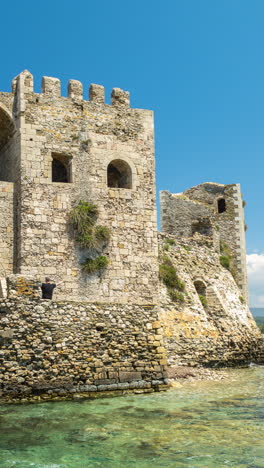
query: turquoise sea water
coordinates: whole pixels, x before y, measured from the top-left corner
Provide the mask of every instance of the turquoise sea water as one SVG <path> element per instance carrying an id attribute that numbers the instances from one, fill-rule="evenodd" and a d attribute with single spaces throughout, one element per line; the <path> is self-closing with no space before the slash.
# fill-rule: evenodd
<path id="1" fill-rule="evenodd" d="M 0 468 L 18 467 L 23 468 L 36 467 L 43 468 L 128 467 L 190 467 L 194 468 L 245 467 L 257 468 L 264 467 L 264 367 L 251 367 L 247 369 L 232 370 L 226 371 L 229 376 L 228 380 L 217 382 L 185 382 L 178 388 L 174 388 L 166 392 L 144 395 L 136 395 L 98 400 L 0 406 Z"/>

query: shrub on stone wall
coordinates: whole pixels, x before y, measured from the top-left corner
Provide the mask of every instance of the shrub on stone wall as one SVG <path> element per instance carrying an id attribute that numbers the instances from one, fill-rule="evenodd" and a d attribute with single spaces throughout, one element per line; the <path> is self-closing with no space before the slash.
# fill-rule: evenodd
<path id="1" fill-rule="evenodd" d="M 170 297 L 173 302 L 178 302 L 176 301 L 183 302 L 184 302 L 184 294 L 179 291 L 172 289 L 168 289 L 168 292 Z"/>
<path id="2" fill-rule="evenodd" d="M 104 269 L 109 262 L 108 257 L 101 255 L 103 249 L 107 244 L 110 238 L 110 231 L 107 226 L 96 225 L 96 222 L 98 214 L 98 209 L 96 205 L 86 201 L 80 200 L 78 204 L 72 209 L 69 216 L 70 222 L 74 229 L 75 233 L 75 240 L 81 249 L 90 249 L 94 253 L 82 263 L 82 268 L 84 272 L 91 273 Z"/>
<path id="3" fill-rule="evenodd" d="M 82 263 L 82 270 L 90 274 L 94 272 L 103 270 L 108 265 L 109 261 L 107 257 L 105 256 L 100 255 L 94 259 L 87 258 L 85 262 Z"/>
<path id="4" fill-rule="evenodd" d="M 231 250 L 228 245 L 224 242 L 220 240 L 220 255 L 219 260 L 221 265 L 225 268 L 229 270 L 236 282 L 237 275 L 237 272 L 232 255 Z"/>
<path id="5" fill-rule="evenodd" d="M 163 247 L 165 251 L 169 250 L 170 245 L 171 246 L 174 246 L 175 244 L 175 240 L 173 239 L 168 238 L 164 240 L 166 241 L 165 242 Z"/>
<path id="6" fill-rule="evenodd" d="M 230 260 L 229 256 L 225 255 L 221 255 L 220 258 L 220 262 L 223 267 L 229 270 L 230 266 Z"/>
<path id="7" fill-rule="evenodd" d="M 204 308 L 206 308 L 208 304 L 207 305 L 207 301 L 206 296 L 205 296 L 201 294 L 199 294 L 199 298 Z"/>
<path id="8" fill-rule="evenodd" d="M 184 302 L 184 297 L 182 293 L 185 289 L 185 285 L 183 281 L 180 280 L 178 276 L 175 268 L 172 262 L 168 256 L 161 257 L 161 262 L 159 266 L 159 277 L 167 287 L 170 298 L 174 301 L 178 301 Z"/>

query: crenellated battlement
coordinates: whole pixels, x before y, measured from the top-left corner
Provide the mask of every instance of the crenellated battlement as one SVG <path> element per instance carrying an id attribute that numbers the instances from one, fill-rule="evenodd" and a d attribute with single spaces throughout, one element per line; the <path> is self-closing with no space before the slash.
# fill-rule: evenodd
<path id="1" fill-rule="evenodd" d="M 83 84 L 77 80 L 70 79 L 68 82 L 67 89 L 68 93 L 67 97 L 73 100 L 80 100 L 89 101 L 98 104 L 105 104 L 105 90 L 102 85 L 94 84 L 90 84 L 88 95 L 90 99 L 85 99 L 83 89 Z M 25 70 L 12 80 L 12 93 L 16 95 L 22 92 L 25 93 L 34 93 L 34 84 L 33 75 L 27 70 Z M 61 92 L 61 82 L 59 78 L 44 76 L 41 83 L 41 94 L 48 97 L 56 99 L 62 97 Z M 130 108 L 130 93 L 119 88 L 113 88 L 111 94 L 111 105 L 118 107 L 126 108 Z"/>

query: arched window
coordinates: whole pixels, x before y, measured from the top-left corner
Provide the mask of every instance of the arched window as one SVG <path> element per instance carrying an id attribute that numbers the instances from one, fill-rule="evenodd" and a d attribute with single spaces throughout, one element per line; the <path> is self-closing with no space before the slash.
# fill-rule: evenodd
<path id="1" fill-rule="evenodd" d="M 222 213 L 226 211 L 226 202 L 224 198 L 221 198 L 217 200 L 217 203 L 218 213 Z"/>
<path id="2" fill-rule="evenodd" d="M 71 158 L 68 156 L 56 153 L 52 153 L 52 182 L 60 182 L 67 183 L 71 182 Z"/>
<path id="3" fill-rule="evenodd" d="M 107 183 L 108 187 L 121 188 L 131 189 L 132 187 L 132 172 L 130 167 L 126 162 L 122 160 L 117 159 L 110 162 L 107 169 Z"/>

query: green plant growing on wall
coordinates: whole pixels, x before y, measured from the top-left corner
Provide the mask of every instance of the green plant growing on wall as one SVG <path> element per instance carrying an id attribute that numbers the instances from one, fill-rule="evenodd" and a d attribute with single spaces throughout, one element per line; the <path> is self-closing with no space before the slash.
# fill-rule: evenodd
<path id="1" fill-rule="evenodd" d="M 109 229 L 105 226 L 97 225 L 99 226 L 95 226 L 94 236 L 96 240 L 96 242 L 108 242 L 110 238 L 110 233 Z"/>
<path id="2" fill-rule="evenodd" d="M 80 234 L 87 231 L 87 228 L 89 228 L 95 224 L 96 219 L 98 215 L 98 210 L 97 206 L 91 203 L 81 200 L 80 200 L 78 204 L 72 209 L 69 216 L 71 222 L 73 226 L 77 231 Z"/>
<path id="3" fill-rule="evenodd" d="M 87 258 L 85 262 L 82 263 L 82 269 L 87 273 L 91 274 L 97 271 L 105 269 L 109 262 L 108 258 L 105 256 L 100 255 L 94 259 Z"/>
<path id="4" fill-rule="evenodd" d="M 73 226 L 75 233 L 75 242 L 83 249 L 89 249 L 94 253 L 88 257 L 82 264 L 83 271 L 90 273 L 103 270 L 109 262 L 108 258 L 100 254 L 110 239 L 110 232 L 107 227 L 99 225 L 96 226 L 96 222 L 98 215 L 98 209 L 96 205 L 82 200 L 80 200 L 78 204 L 72 209 L 69 215 L 70 224 Z"/>
<path id="5" fill-rule="evenodd" d="M 183 302 L 184 302 L 184 295 L 183 293 L 173 289 L 168 289 L 168 292 L 170 297 L 173 302 L 178 302 L 176 301 Z"/>
<path id="6" fill-rule="evenodd" d="M 171 300 L 183 302 L 184 300 L 184 295 L 181 293 L 185 290 L 185 286 L 184 282 L 180 280 L 178 276 L 175 268 L 171 260 L 168 256 L 163 256 L 160 260 L 161 262 L 159 266 L 159 277 L 163 282 L 166 286 Z"/>
<path id="7" fill-rule="evenodd" d="M 207 308 L 207 300 L 205 296 L 201 294 L 199 294 L 199 298 L 204 308 Z"/>
<path id="8" fill-rule="evenodd" d="M 172 246 L 175 245 L 175 240 L 173 239 L 168 238 L 165 240 L 167 244 L 172 245 Z"/>
<path id="9" fill-rule="evenodd" d="M 223 267 L 229 270 L 230 268 L 230 260 L 229 256 L 225 255 L 221 255 L 220 258 L 220 262 Z"/>
<path id="10" fill-rule="evenodd" d="M 229 270 L 236 282 L 237 273 L 231 251 L 229 247 L 225 242 L 221 241 L 220 242 L 220 255 L 219 260 L 221 265 L 228 270 Z"/>
<path id="11" fill-rule="evenodd" d="M 164 250 L 168 251 L 170 246 L 174 246 L 175 245 L 175 241 L 174 239 L 166 238 L 164 244 L 163 249 L 164 247 Z"/>

